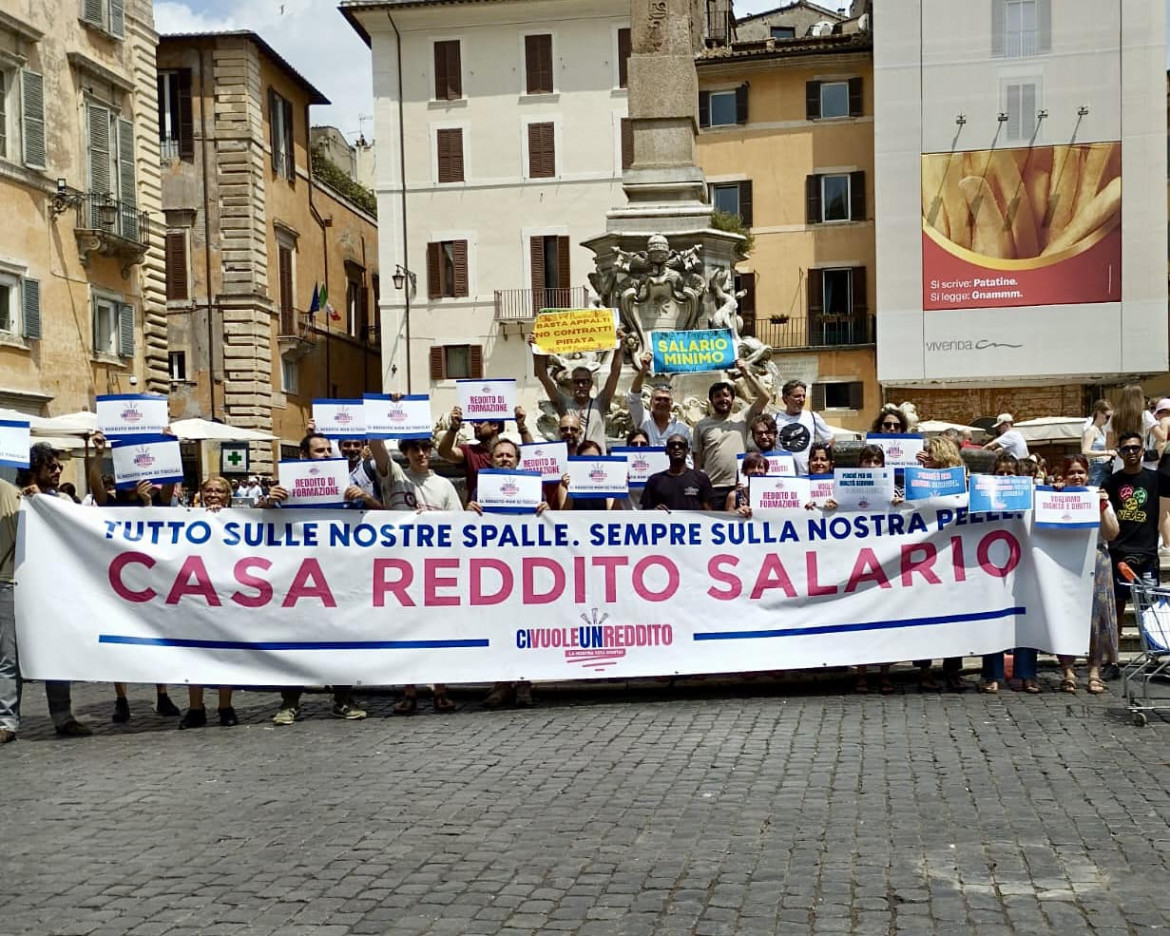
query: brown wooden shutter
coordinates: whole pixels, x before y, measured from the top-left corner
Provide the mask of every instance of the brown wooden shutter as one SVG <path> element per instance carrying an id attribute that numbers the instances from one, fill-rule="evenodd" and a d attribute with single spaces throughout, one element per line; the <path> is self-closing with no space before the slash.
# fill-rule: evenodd
<path id="1" fill-rule="evenodd" d="M 483 347 L 480 345 L 469 345 L 469 375 L 470 379 L 482 379 L 484 376 L 484 362 Z"/>
<path id="2" fill-rule="evenodd" d="M 436 100 L 447 100 L 449 84 L 447 67 L 446 42 L 435 42 L 433 47 L 434 67 L 434 96 Z"/>
<path id="3" fill-rule="evenodd" d="M 434 43 L 435 95 L 436 100 L 456 100 L 462 97 L 460 40 L 448 40 Z"/>
<path id="4" fill-rule="evenodd" d="M 553 93 L 552 38 L 548 33 L 540 35 L 529 35 L 525 37 L 526 88 L 528 94 Z"/>
<path id="5" fill-rule="evenodd" d="M 529 178 L 550 178 L 555 176 L 555 140 L 554 123 L 533 123 L 528 125 L 529 163 Z"/>
<path id="6" fill-rule="evenodd" d="M 739 313 L 743 322 L 741 330 L 742 335 L 752 337 L 756 336 L 756 274 L 751 272 L 736 273 L 736 291 L 743 291 L 744 295 L 739 299 Z"/>
<path id="7" fill-rule="evenodd" d="M 295 138 L 293 118 L 293 107 L 291 101 L 283 101 L 283 106 L 285 110 L 286 156 L 287 177 L 291 181 L 295 181 L 296 174 L 295 169 L 295 149 L 294 144 Z"/>
<path id="8" fill-rule="evenodd" d="M 427 273 L 428 295 L 430 299 L 440 298 L 442 294 L 441 265 L 441 244 L 437 242 L 429 242 L 427 246 Z"/>
<path id="9" fill-rule="evenodd" d="M 165 241 L 165 258 L 166 296 L 167 300 L 185 300 L 189 298 L 186 250 L 186 234 L 181 231 L 167 231 Z"/>
<path id="10" fill-rule="evenodd" d="M 736 114 L 736 124 L 746 124 L 748 121 L 748 86 L 746 83 L 735 88 Z"/>
<path id="11" fill-rule="evenodd" d="M 849 383 L 849 408 L 853 410 L 860 410 L 864 408 L 864 382 L 857 381 Z"/>
<path id="12" fill-rule="evenodd" d="M 810 407 L 814 412 L 826 409 L 826 398 L 825 385 L 822 383 L 815 383 L 809 389 L 811 398 Z"/>
<path id="13" fill-rule="evenodd" d="M 188 160 L 194 158 L 194 128 L 192 98 L 192 71 L 188 69 L 180 69 L 178 73 L 178 134 L 180 159 Z"/>
<path id="14" fill-rule="evenodd" d="M 618 55 L 619 87 L 624 88 L 628 87 L 628 61 L 632 52 L 631 33 L 630 28 L 621 28 L 618 32 Z"/>
<path id="15" fill-rule="evenodd" d="M 439 129 L 437 133 L 438 179 L 439 183 L 464 182 L 463 163 L 462 129 Z"/>
<path id="16" fill-rule="evenodd" d="M 858 117 L 863 116 L 863 80 L 860 76 L 848 79 L 849 117 Z"/>
<path id="17" fill-rule="evenodd" d="M 812 268 L 807 271 L 807 286 L 808 314 L 810 319 L 823 313 L 824 308 L 823 293 L 823 271 L 818 268 Z"/>
<path id="18" fill-rule="evenodd" d="M 270 134 L 271 162 L 273 168 L 277 170 L 280 144 L 277 135 L 277 112 L 280 105 L 279 100 L 273 88 L 269 87 L 268 92 L 268 114 Z"/>
<path id="19" fill-rule="evenodd" d="M 364 284 L 358 287 L 358 318 L 359 332 L 358 337 L 364 338 L 368 338 L 368 329 L 370 324 L 369 317 L 369 290 Z"/>
<path id="20" fill-rule="evenodd" d="M 632 124 L 630 118 L 621 118 L 620 126 L 621 166 L 623 171 L 632 168 L 634 161 L 634 138 Z"/>
<path id="21" fill-rule="evenodd" d="M 292 253 L 288 248 L 279 247 L 278 251 L 280 303 L 282 314 L 291 314 L 294 309 L 293 286 Z"/>
<path id="22" fill-rule="evenodd" d="M 532 291 L 532 310 L 534 314 L 547 305 L 545 290 L 545 266 L 544 243 L 543 237 L 530 237 L 530 280 Z"/>
<path id="23" fill-rule="evenodd" d="M 851 269 L 851 312 L 859 318 L 868 314 L 867 281 L 867 271 L 865 267 L 856 267 Z"/>
<path id="24" fill-rule="evenodd" d="M 865 174 L 864 170 L 850 173 L 850 220 L 855 221 L 863 221 L 866 217 L 866 197 Z"/>
<path id="25" fill-rule="evenodd" d="M 460 240 L 452 242 L 452 250 L 454 269 L 454 297 L 467 297 L 469 293 L 468 262 L 468 256 L 467 241 Z"/>
<path id="26" fill-rule="evenodd" d="M 570 239 L 566 236 L 558 236 L 557 241 L 557 288 L 561 290 L 567 290 L 571 288 L 570 273 Z"/>
<path id="27" fill-rule="evenodd" d="M 431 381 L 440 381 L 445 379 L 445 352 L 443 346 L 433 346 L 430 350 L 430 377 Z"/>
<path id="28" fill-rule="evenodd" d="M 817 81 L 810 81 L 806 83 L 806 119 L 811 120 L 819 119 L 821 115 L 821 96 L 820 94 L 821 82 Z"/>
<path id="29" fill-rule="evenodd" d="M 806 177 L 806 223 L 811 224 L 817 224 L 822 222 L 821 191 L 821 176 L 814 174 Z"/>
<path id="30" fill-rule="evenodd" d="M 738 182 L 739 194 L 739 215 L 745 226 L 749 228 L 753 226 L 753 189 L 751 180 Z"/>
<path id="31" fill-rule="evenodd" d="M 699 124 L 700 128 L 706 128 L 710 126 L 710 91 L 699 91 Z"/>

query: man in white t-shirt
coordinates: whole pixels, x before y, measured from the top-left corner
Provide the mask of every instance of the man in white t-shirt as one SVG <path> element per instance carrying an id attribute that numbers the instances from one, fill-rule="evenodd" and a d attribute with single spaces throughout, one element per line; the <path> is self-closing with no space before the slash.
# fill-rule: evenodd
<path id="1" fill-rule="evenodd" d="M 382 440 L 371 440 L 370 446 L 378 472 L 382 477 L 382 501 L 389 510 L 422 512 L 427 511 L 463 511 L 463 504 L 453 484 L 447 479 L 434 473 L 430 466 L 433 442 L 429 439 L 401 439 L 397 447 L 407 459 L 408 465 L 404 471 L 390 456 Z"/>
<path id="2" fill-rule="evenodd" d="M 996 438 L 986 444 L 984 448 L 993 451 L 1001 451 L 1013 456 L 1018 460 L 1026 458 L 1029 454 L 1028 446 L 1022 434 L 1017 430 L 1013 428 L 1014 418 L 1011 413 L 1001 413 L 997 418 L 994 427 Z"/>
<path id="3" fill-rule="evenodd" d="M 807 385 L 801 380 L 790 380 L 782 386 L 781 396 L 786 409 L 776 415 L 777 449 L 787 451 L 793 455 L 798 476 L 808 474 L 808 452 L 814 441 L 832 445 L 833 435 L 822 417 L 811 410 L 806 410 Z"/>

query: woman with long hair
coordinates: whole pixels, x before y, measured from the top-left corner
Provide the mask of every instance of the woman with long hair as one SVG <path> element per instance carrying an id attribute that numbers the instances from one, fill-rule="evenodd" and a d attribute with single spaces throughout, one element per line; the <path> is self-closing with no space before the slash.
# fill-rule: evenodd
<path id="1" fill-rule="evenodd" d="M 1113 461 L 1117 451 L 1109 446 L 1107 427 L 1113 415 L 1113 408 L 1107 399 L 1099 399 L 1094 404 L 1089 418 L 1090 423 L 1082 434 L 1082 446 L 1081 455 L 1089 460 L 1089 484 L 1100 488 L 1111 474 Z"/>

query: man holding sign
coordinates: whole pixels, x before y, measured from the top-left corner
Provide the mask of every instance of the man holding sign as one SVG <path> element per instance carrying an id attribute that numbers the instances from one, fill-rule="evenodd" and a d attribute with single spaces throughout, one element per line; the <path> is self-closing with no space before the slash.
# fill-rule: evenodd
<path id="1" fill-rule="evenodd" d="M 760 382 L 748 364 L 740 360 L 736 365 L 754 394 L 754 400 L 739 418 L 732 419 L 731 415 L 736 394 L 731 382 L 718 381 L 709 388 L 709 401 L 712 414 L 696 423 L 693 432 L 694 467 L 706 473 L 714 490 L 715 501 L 722 505 L 728 494 L 735 489 L 738 471 L 738 455 L 745 453 L 749 426 L 756 417 L 762 414 L 771 397 L 768 391 Z"/>
<path id="2" fill-rule="evenodd" d="M 620 345 L 625 339 L 625 332 L 619 328 L 615 333 L 620 347 L 611 354 L 609 375 L 600 393 L 593 395 L 593 372 L 589 367 L 581 366 L 574 368 L 571 373 L 572 394 L 564 393 L 548 373 L 548 355 L 540 353 L 532 335 L 529 340 L 534 356 L 534 374 L 544 388 L 549 399 L 557 409 L 558 414 L 574 413 L 580 419 L 584 437 L 597 443 L 604 453 L 607 449 L 606 417 L 609 411 L 621 372 L 622 356 Z"/>

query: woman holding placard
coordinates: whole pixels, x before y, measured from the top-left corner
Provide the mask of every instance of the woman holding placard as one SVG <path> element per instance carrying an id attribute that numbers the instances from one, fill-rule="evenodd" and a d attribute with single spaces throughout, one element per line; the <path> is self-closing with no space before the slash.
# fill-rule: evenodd
<path id="1" fill-rule="evenodd" d="M 727 495 L 725 506 L 725 511 L 735 513 L 745 518 L 750 518 L 752 514 L 749 492 L 749 478 L 755 476 L 767 476 L 769 464 L 767 457 L 758 452 L 751 452 L 744 457 L 741 467 L 742 480 L 737 484 L 736 488 Z"/>
<path id="2" fill-rule="evenodd" d="M 570 476 L 567 472 L 562 478 L 556 492 L 557 503 L 551 505 L 554 509 L 567 510 L 613 510 L 614 499 L 609 497 L 574 497 L 570 492 Z M 586 440 L 577 447 L 576 457 L 596 456 L 601 457 L 605 456 L 600 446 L 592 440 Z"/>
<path id="3" fill-rule="evenodd" d="M 1093 694 L 1103 693 L 1106 689 L 1100 675 L 1101 665 L 1116 664 L 1118 659 L 1117 617 L 1112 570 L 1107 544 L 1114 539 L 1120 531 L 1118 519 L 1105 490 L 1101 490 L 1100 523 L 1094 572 L 1089 651 L 1088 656 L 1088 691 Z M 1091 470 L 1085 455 L 1074 455 L 1065 459 L 1057 487 L 1083 487 L 1088 485 Z M 1062 669 L 1061 691 L 1075 693 L 1077 688 L 1073 656 L 1058 656 Z"/>

